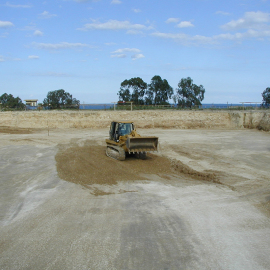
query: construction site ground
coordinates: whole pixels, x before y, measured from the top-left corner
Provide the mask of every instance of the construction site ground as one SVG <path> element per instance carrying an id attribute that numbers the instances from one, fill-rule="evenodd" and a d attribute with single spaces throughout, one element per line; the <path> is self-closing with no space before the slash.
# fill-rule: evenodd
<path id="1" fill-rule="evenodd" d="M 108 136 L 108 129 L 28 129 L 0 127 L 0 269 L 183 269 L 270 269 L 270 132 L 245 129 L 138 129 L 141 135 L 158 136 L 160 144 L 158 154 L 149 154 L 147 160 L 141 160 L 131 155 L 124 161 L 118 161 L 105 156 L 105 140 Z"/>

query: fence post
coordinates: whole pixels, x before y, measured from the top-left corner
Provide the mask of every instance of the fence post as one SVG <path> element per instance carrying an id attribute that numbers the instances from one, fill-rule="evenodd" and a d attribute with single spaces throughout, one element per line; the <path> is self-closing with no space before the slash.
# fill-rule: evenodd
<path id="1" fill-rule="evenodd" d="M 110 102 L 114 104 L 114 112 L 115 110 L 115 104 L 118 102 Z"/>

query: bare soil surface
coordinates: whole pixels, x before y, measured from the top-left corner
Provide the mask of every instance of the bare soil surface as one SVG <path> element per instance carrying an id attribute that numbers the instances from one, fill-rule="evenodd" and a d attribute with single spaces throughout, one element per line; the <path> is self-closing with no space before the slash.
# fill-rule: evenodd
<path id="1" fill-rule="evenodd" d="M 37 131 L 36 129 L 22 128 L 17 128 L 6 126 L 0 126 L 0 133 L 15 134 L 30 134 Z"/>
<path id="2" fill-rule="evenodd" d="M 62 179 L 88 187 L 94 184 L 109 185 L 115 185 L 120 181 L 130 181 L 151 179 L 153 174 L 155 174 L 168 179 L 176 174 L 188 177 L 193 179 L 210 181 L 218 183 L 217 177 L 214 173 L 202 172 L 198 172 L 177 160 L 174 160 L 164 156 L 148 153 L 146 160 L 142 160 L 132 155 L 127 155 L 125 162 L 120 162 L 111 158 L 104 158 L 104 146 L 97 145 L 97 142 L 93 141 L 86 141 L 83 146 L 74 145 L 66 149 L 66 145 L 57 153 L 56 157 L 58 175 Z"/>
<path id="3" fill-rule="evenodd" d="M 169 129 L 142 129 L 137 131 L 142 135 L 158 136 L 160 144 L 158 154 L 149 154 L 147 160 L 141 160 L 131 156 L 120 162 L 105 156 L 105 140 L 108 135 L 108 129 L 57 129 L 32 131 L 30 133 L 2 128 L 7 132 L 0 132 L 0 269 L 236 269 L 269 269 L 270 259 L 270 182 L 269 171 L 270 149 L 270 133 L 253 130 L 191 130 Z"/>

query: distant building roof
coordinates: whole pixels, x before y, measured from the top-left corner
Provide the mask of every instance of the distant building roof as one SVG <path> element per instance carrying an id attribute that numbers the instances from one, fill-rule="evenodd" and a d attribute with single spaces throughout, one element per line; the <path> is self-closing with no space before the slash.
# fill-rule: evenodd
<path id="1" fill-rule="evenodd" d="M 37 103 L 38 99 L 27 99 L 25 100 L 24 100 L 26 104 L 26 106 L 30 106 L 35 107 L 37 106 Z"/>

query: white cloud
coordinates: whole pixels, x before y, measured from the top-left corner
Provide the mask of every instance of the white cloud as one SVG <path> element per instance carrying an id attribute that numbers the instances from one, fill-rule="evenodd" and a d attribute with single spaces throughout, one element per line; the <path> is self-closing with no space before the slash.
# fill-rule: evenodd
<path id="1" fill-rule="evenodd" d="M 183 21 L 181 22 L 176 26 L 180 28 L 194 27 L 194 26 L 191 22 L 187 21 Z"/>
<path id="2" fill-rule="evenodd" d="M 140 53 L 142 51 L 136 48 L 122 48 L 120 49 L 115 50 L 117 51 L 113 51 L 111 57 L 116 58 L 125 58 L 127 57 L 127 53 L 133 53 L 133 55 L 131 55 L 131 58 L 134 60 L 139 59 L 144 57 L 144 55 Z"/>
<path id="3" fill-rule="evenodd" d="M 8 57 L 4 57 L 0 55 L 0 62 L 11 61 L 22 61 L 22 59 L 20 58 L 14 58 Z"/>
<path id="4" fill-rule="evenodd" d="M 179 22 L 179 18 L 170 18 L 166 20 L 166 23 L 178 23 Z"/>
<path id="5" fill-rule="evenodd" d="M 35 30 L 34 35 L 35 36 L 43 36 L 43 32 L 42 32 L 39 30 Z"/>
<path id="6" fill-rule="evenodd" d="M 235 33 L 233 34 L 229 33 L 217 35 L 213 37 L 213 39 L 218 40 L 228 40 L 241 41 L 244 39 L 252 38 L 263 39 L 268 37 L 269 39 L 270 35 L 270 29 L 268 30 L 261 31 L 250 29 L 243 33 Z"/>
<path id="7" fill-rule="evenodd" d="M 193 27 L 194 25 L 189 21 L 182 21 L 179 23 L 178 22 L 181 20 L 178 18 L 170 18 L 166 20 L 166 23 L 174 23 L 178 23 L 177 25 L 178 28 L 180 28 Z"/>
<path id="8" fill-rule="evenodd" d="M 121 48 L 123 49 L 119 49 L 111 53 L 119 53 L 130 52 L 137 53 L 142 52 L 138 49 L 134 48 Z"/>
<path id="9" fill-rule="evenodd" d="M 180 42 L 180 43 L 185 45 L 192 44 L 214 44 L 224 40 L 238 41 L 242 41 L 245 39 L 256 38 L 261 39 L 265 38 L 270 37 L 270 30 L 261 31 L 257 31 L 251 29 L 243 33 L 235 33 L 233 34 L 229 33 L 221 34 L 210 37 L 199 35 L 192 36 L 181 33 L 175 33 L 177 34 L 169 33 L 163 33 L 159 32 L 153 33 L 150 35 L 157 37 L 167 39 L 171 39 Z"/>
<path id="10" fill-rule="evenodd" d="M 97 2 L 101 0 L 73 0 L 76 2 L 81 2 L 79 3 L 88 2 Z"/>
<path id="11" fill-rule="evenodd" d="M 125 58 L 128 56 L 125 54 L 114 54 L 116 55 L 111 55 L 112 58 Z"/>
<path id="12" fill-rule="evenodd" d="M 246 12 L 243 17 L 237 20 L 233 20 L 226 24 L 222 26 L 222 29 L 230 31 L 230 30 L 249 29 L 256 29 L 260 28 L 265 27 L 266 24 L 270 22 L 270 13 L 267 13 L 259 11 L 257 12 Z"/>
<path id="13" fill-rule="evenodd" d="M 67 73 L 55 72 L 47 72 L 43 73 L 35 73 L 31 75 L 35 76 L 39 76 L 52 77 L 72 77 L 73 75 Z"/>
<path id="14" fill-rule="evenodd" d="M 109 42 L 104 44 L 107 46 L 112 46 L 117 44 L 113 42 Z"/>
<path id="15" fill-rule="evenodd" d="M 36 25 L 32 23 L 29 25 L 25 26 L 19 30 L 26 31 L 33 31 L 37 30 Z"/>
<path id="16" fill-rule="evenodd" d="M 230 31 L 235 31 L 241 29 L 245 29 L 245 32 L 234 32 L 224 33 L 213 36 L 209 36 L 198 35 L 192 36 L 181 33 L 165 33 L 157 32 L 150 34 L 153 36 L 166 39 L 171 39 L 181 43 L 185 45 L 196 44 L 216 44 L 226 40 L 231 41 L 241 42 L 246 39 L 258 39 L 262 40 L 270 37 L 270 14 L 262 12 L 246 12 L 243 17 L 237 20 L 233 20 L 226 24 L 221 27 L 222 29 Z M 194 26 L 189 22 L 181 22 L 182 27 Z"/>
<path id="17" fill-rule="evenodd" d="M 6 37 L 10 34 L 7 32 L 2 32 L 4 33 L 0 34 L 0 38 L 8 38 Z"/>
<path id="18" fill-rule="evenodd" d="M 147 27 L 141 24 L 132 24 L 128 21 L 109 20 L 108 22 L 102 23 L 96 22 L 85 24 L 83 28 L 76 29 L 79 30 L 85 30 L 83 31 L 89 30 L 93 30 L 91 29 L 98 30 L 132 30 L 130 29 L 136 30 L 140 30 L 147 29 Z"/>
<path id="19" fill-rule="evenodd" d="M 5 6 L 13 8 L 30 8 L 33 6 L 29 5 L 19 5 L 11 4 L 8 2 L 7 1 Z"/>
<path id="20" fill-rule="evenodd" d="M 112 4 L 120 4 L 123 3 L 119 0 L 112 0 L 111 3 Z"/>
<path id="21" fill-rule="evenodd" d="M 77 43 L 73 43 L 63 42 L 62 43 L 58 43 L 54 44 L 50 43 L 32 43 L 33 46 L 39 49 L 51 50 L 66 49 L 74 49 L 78 48 L 91 47 L 87 44 Z"/>
<path id="22" fill-rule="evenodd" d="M 15 25 L 11 22 L 7 21 L 0 21 L 0 28 L 8 28 L 13 26 Z"/>
<path id="23" fill-rule="evenodd" d="M 39 56 L 34 55 L 30 55 L 29 54 L 28 59 L 39 59 Z"/>
<path id="24" fill-rule="evenodd" d="M 52 14 L 47 11 L 45 11 L 39 15 L 41 18 L 47 19 L 58 16 L 56 14 Z"/>
<path id="25" fill-rule="evenodd" d="M 146 57 L 142 54 L 136 54 L 132 56 L 132 60 L 140 59 Z"/>
<path id="26" fill-rule="evenodd" d="M 135 9 L 134 7 L 133 11 L 136 13 L 140 13 L 142 11 L 139 9 Z"/>
<path id="27" fill-rule="evenodd" d="M 226 16 L 232 15 L 230 13 L 222 11 L 217 11 L 216 14 L 220 14 Z"/>
<path id="28" fill-rule="evenodd" d="M 171 39 L 181 43 L 182 44 L 186 45 L 191 44 L 211 44 L 216 43 L 216 39 L 215 41 L 212 37 L 208 37 L 199 35 L 191 36 L 186 34 L 180 33 L 172 34 L 174 33 L 163 33 L 157 32 L 150 34 L 153 36 L 166 39 Z"/>
<path id="29" fill-rule="evenodd" d="M 186 40 L 188 36 L 186 34 L 178 33 L 174 34 L 172 33 L 168 33 L 154 32 L 156 33 L 152 33 L 151 35 L 157 37 L 169 39 L 177 39 L 181 40 L 182 39 Z"/>

